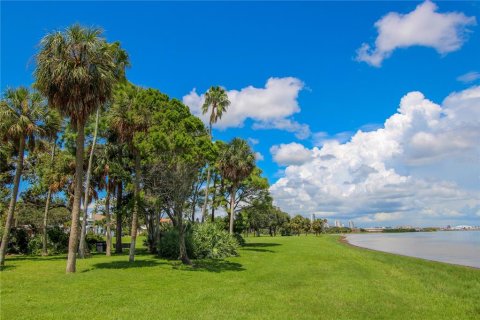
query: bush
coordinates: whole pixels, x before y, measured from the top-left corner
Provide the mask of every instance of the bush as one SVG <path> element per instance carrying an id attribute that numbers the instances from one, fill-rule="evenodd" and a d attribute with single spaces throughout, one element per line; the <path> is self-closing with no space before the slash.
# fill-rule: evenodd
<path id="1" fill-rule="evenodd" d="M 237 233 L 236 232 L 233 236 L 236 240 L 239 246 L 243 246 L 247 243 L 246 242 L 242 236 L 241 234 Z"/>
<path id="2" fill-rule="evenodd" d="M 47 233 L 48 239 L 50 243 L 49 243 L 52 247 L 53 253 L 63 253 L 67 252 L 68 248 L 69 236 L 63 229 L 57 226 L 55 226 L 47 231 Z"/>
<path id="3" fill-rule="evenodd" d="M 27 254 L 28 252 L 29 235 L 28 235 L 27 231 L 22 228 L 12 228 L 10 232 L 10 235 L 8 244 L 7 249 L 7 253 L 14 254 Z"/>
<path id="4" fill-rule="evenodd" d="M 232 236 L 227 232 L 223 230 L 222 226 L 215 223 L 203 223 L 197 224 L 192 227 L 188 226 L 185 235 L 185 241 L 188 257 L 196 259 L 206 259 L 204 258 L 218 259 L 237 255 L 237 249 L 240 243 L 245 243 L 241 236 L 236 237 Z M 169 259 L 177 259 L 179 255 L 178 232 L 175 228 L 171 226 L 162 233 L 158 250 L 159 256 Z"/>
<path id="5" fill-rule="evenodd" d="M 36 235 L 35 237 L 31 238 L 28 244 L 28 253 L 35 255 L 37 255 L 41 253 L 42 247 L 42 239 L 41 235 Z"/>
<path id="6" fill-rule="evenodd" d="M 168 226 L 166 230 L 161 233 L 160 241 L 158 249 L 159 256 L 169 259 L 178 259 L 179 255 L 179 244 L 178 240 L 179 238 L 177 229 L 172 226 Z M 191 230 L 190 228 L 187 228 L 185 236 L 185 242 L 188 256 L 193 258 Z"/>
<path id="7" fill-rule="evenodd" d="M 288 223 L 287 223 L 283 225 L 282 225 L 279 230 L 279 231 L 282 237 L 283 236 L 291 236 L 292 234 L 291 228 L 290 227 Z"/>
<path id="8" fill-rule="evenodd" d="M 100 235 L 99 235 L 88 233 L 85 238 L 85 240 L 88 246 L 89 251 L 91 252 L 96 251 L 96 243 L 99 242 L 105 242 L 104 238 Z"/>
<path id="9" fill-rule="evenodd" d="M 239 244 L 236 238 L 232 236 L 227 232 L 221 229 L 218 225 L 210 223 L 204 223 L 195 225 L 192 236 L 193 244 L 194 258 L 201 259 L 219 259 L 237 255 L 237 248 Z"/>

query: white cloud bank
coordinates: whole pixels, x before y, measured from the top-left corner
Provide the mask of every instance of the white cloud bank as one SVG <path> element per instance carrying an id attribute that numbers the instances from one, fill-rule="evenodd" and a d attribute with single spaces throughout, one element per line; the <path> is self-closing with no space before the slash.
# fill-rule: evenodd
<path id="1" fill-rule="evenodd" d="M 475 17 L 468 17 L 462 13 L 457 12 L 439 13 L 435 4 L 427 0 L 418 6 L 411 12 L 406 14 L 402 14 L 395 12 L 390 12 L 375 23 L 378 34 L 373 47 L 369 44 L 365 43 L 357 50 L 357 60 L 365 62 L 376 67 L 380 67 L 384 59 L 388 58 L 397 48 L 406 48 L 412 46 L 422 46 L 434 48 L 439 54 L 446 54 L 457 50 L 462 46 L 465 41 L 468 26 L 476 25 L 476 21 Z"/>
<path id="2" fill-rule="evenodd" d="M 271 77 L 267 81 L 264 88 L 257 88 L 249 86 L 240 90 L 228 90 L 227 92 L 231 105 L 220 121 L 215 126 L 215 128 L 222 129 L 233 127 L 242 127 L 247 119 L 254 120 L 253 129 L 277 129 L 294 133 L 300 139 L 304 139 L 310 137 L 310 130 L 308 125 L 299 123 L 293 120 L 292 116 L 300 111 L 300 107 L 297 100 L 299 92 L 305 87 L 302 81 L 293 77 L 275 78 Z M 201 107 L 204 101 L 204 94 L 199 95 L 194 88 L 191 92 L 183 97 L 183 103 L 188 106 L 193 114 L 199 117 L 206 123 L 208 123 L 208 115 L 202 115 Z"/>
<path id="3" fill-rule="evenodd" d="M 363 225 L 401 224 L 440 225 L 462 221 L 480 225 L 480 85 L 460 92 L 450 94 L 440 106 L 427 99 L 419 92 L 410 92 L 402 98 L 397 112 L 385 121 L 381 128 L 369 132 L 357 131 L 348 142 L 328 141 L 321 146 L 309 149 L 297 144 L 274 146 L 271 151 L 276 162 L 287 166 L 283 177 L 270 187 L 277 205 L 292 214 L 320 213 L 324 216 L 334 216 L 338 218 L 351 219 Z"/>

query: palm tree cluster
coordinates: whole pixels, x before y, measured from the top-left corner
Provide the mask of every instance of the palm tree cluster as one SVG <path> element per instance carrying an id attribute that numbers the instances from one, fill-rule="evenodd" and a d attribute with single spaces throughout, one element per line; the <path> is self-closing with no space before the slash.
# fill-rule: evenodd
<path id="1" fill-rule="evenodd" d="M 10 234 L 14 221 L 18 221 L 17 199 L 23 203 L 35 197 L 35 202 L 45 204 L 41 216 L 42 254 L 48 255 L 47 231 L 54 226 L 48 222 L 52 207 L 62 206 L 71 212 L 70 221 L 61 225 L 69 233 L 66 273 L 76 272 L 76 259 L 87 257 L 88 207 L 94 201 L 103 208 L 107 255 L 111 254 L 113 229 L 116 235 L 115 252 L 122 253 L 122 237 L 128 223 L 130 232 L 129 261 L 134 262 L 137 234 L 141 225 L 154 226 L 147 231 L 157 234 L 161 217 L 169 217 L 179 233 L 180 259 L 185 263 L 191 263 L 186 253 L 183 235 L 187 225 L 200 222 L 194 218 L 201 202 L 201 221 L 206 221 L 208 205 L 212 209 L 211 220 L 214 220 L 215 209 L 223 208 L 227 215 L 229 233 L 234 233 L 235 216 L 254 202 L 265 198 L 269 185 L 256 165 L 253 151 L 245 140 L 237 138 L 228 143 L 213 140 L 212 128 L 227 111 L 230 104 L 226 90 L 219 86 L 212 86 L 205 94 L 203 113 L 209 115 L 208 127 L 190 113 L 188 107 L 155 89 L 139 87 L 127 81 L 125 69 L 130 66 L 128 54 L 118 42 L 109 43 L 104 37 L 101 29 L 74 25 L 64 30 L 48 33 L 40 42 L 34 74 L 35 81 L 31 89 L 24 87 L 6 90 L 0 104 L 1 173 L 0 178 L 0 201 L 4 226 L 0 251 L 0 265 L 4 265 Z M 26 191 L 19 193 L 22 178 L 26 181 Z"/>

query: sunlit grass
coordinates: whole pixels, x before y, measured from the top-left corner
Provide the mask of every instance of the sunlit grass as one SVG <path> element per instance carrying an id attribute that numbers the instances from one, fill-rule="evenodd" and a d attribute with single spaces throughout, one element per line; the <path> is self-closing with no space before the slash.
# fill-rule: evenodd
<path id="1" fill-rule="evenodd" d="M 1 319 L 253 319 L 476 319 L 480 314 L 480 270 L 450 265 L 355 248 L 339 243 L 336 236 L 302 237 L 248 238 L 248 245 L 242 249 L 240 256 L 222 261 L 198 261 L 195 267 L 185 267 L 176 262 L 159 259 L 142 251 L 135 263 L 128 263 L 127 254 L 108 257 L 96 254 L 91 258 L 78 261 L 78 272 L 73 275 L 65 275 L 65 256 L 41 257 L 10 257 L 7 261 L 8 268 L 1 273 Z"/>

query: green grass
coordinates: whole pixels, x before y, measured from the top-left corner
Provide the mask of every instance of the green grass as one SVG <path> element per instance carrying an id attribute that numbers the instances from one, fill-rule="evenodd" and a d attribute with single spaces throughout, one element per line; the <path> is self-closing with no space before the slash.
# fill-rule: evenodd
<path id="1" fill-rule="evenodd" d="M 319 237 L 312 236 L 304 237 L 248 238 L 248 245 L 241 250 L 241 256 L 221 261 L 203 261 L 194 268 L 180 266 L 177 262 L 162 260 L 142 252 L 134 264 L 128 264 L 126 255 L 107 257 L 98 255 L 78 262 L 77 274 L 65 275 L 65 256 L 45 257 L 10 257 L 7 261 L 8 267 L 1 274 L 1 319 L 410 319 L 480 319 L 480 270 L 360 249 L 340 243 L 338 237 L 326 235 Z"/>

